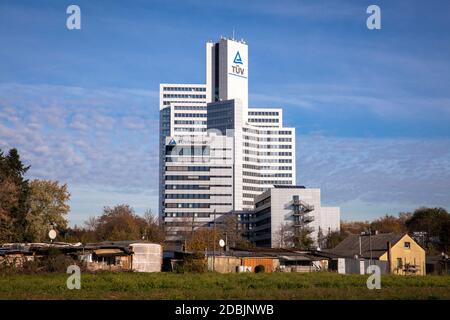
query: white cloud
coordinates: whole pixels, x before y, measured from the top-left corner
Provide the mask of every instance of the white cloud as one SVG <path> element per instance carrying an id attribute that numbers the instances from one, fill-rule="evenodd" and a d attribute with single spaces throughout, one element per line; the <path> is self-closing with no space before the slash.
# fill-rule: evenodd
<path id="1" fill-rule="evenodd" d="M 321 187 L 324 195 L 324 200 L 329 203 L 338 205 L 351 201 L 358 201 L 375 206 L 388 203 L 412 206 L 419 206 L 424 205 L 450 207 L 450 139 L 386 139 L 364 138 L 333 138 L 321 136 L 302 136 L 298 138 L 297 171 L 297 179 L 299 183 L 312 187 Z"/>
<path id="2" fill-rule="evenodd" d="M 131 194 L 151 194 L 156 199 L 158 184 L 158 173 L 156 169 L 158 162 L 158 102 L 154 92 L 135 90 L 103 89 L 99 91 L 81 88 L 0 84 L 0 114 L 14 116 L 0 118 L 0 148 L 5 149 L 16 147 L 26 163 L 31 164 L 29 178 L 53 179 L 68 183 L 70 187 L 86 190 L 108 189 L 101 192 L 114 194 L 107 203 L 119 203 L 131 199 L 141 207 L 146 207 Z M 322 188 L 324 202 L 331 205 L 342 205 L 348 210 L 348 203 L 362 203 L 369 206 L 386 208 L 386 204 L 393 203 L 395 208 L 428 205 L 450 207 L 450 139 L 386 139 L 364 138 L 332 138 L 319 135 L 308 135 L 298 132 L 297 164 L 298 183 Z M 75 210 L 74 215 L 88 215 L 86 204 L 77 203 L 78 199 L 85 199 L 87 195 L 78 193 L 73 202 Z M 149 203 L 149 207 L 156 209 L 156 203 Z M 104 206 L 99 199 L 95 207 Z"/>
<path id="3" fill-rule="evenodd" d="M 9 117 L 0 117 L 0 145 L 1 149 L 17 148 L 26 163 L 31 164 L 30 177 L 53 179 L 69 183 L 69 187 L 76 184 L 106 186 L 121 192 L 139 192 L 157 189 L 157 172 L 153 170 L 158 160 L 157 150 L 158 118 L 158 104 L 153 91 L 114 88 L 92 89 L 73 87 L 38 85 L 0 84 L 0 114 L 8 114 Z"/>

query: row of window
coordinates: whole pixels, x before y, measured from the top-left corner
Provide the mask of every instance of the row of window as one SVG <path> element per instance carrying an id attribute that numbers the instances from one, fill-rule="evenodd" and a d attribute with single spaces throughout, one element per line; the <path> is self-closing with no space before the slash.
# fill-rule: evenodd
<path id="1" fill-rule="evenodd" d="M 272 138 L 268 137 L 268 138 L 261 137 L 257 137 L 244 135 L 244 140 L 249 140 L 263 142 L 292 142 L 292 138 L 281 137 L 277 138 Z"/>
<path id="2" fill-rule="evenodd" d="M 225 176 L 221 175 L 213 176 L 200 176 L 178 175 L 166 175 L 165 178 L 167 180 L 205 180 L 210 180 L 210 178 L 231 178 L 231 176 Z"/>
<path id="3" fill-rule="evenodd" d="M 208 190 L 210 189 L 210 185 L 172 185 L 166 184 L 165 187 L 166 190 Z"/>
<path id="4" fill-rule="evenodd" d="M 270 196 L 260 201 L 255 204 L 255 208 L 257 208 L 263 206 L 265 204 L 270 202 L 271 201 L 271 197 Z"/>
<path id="5" fill-rule="evenodd" d="M 254 214 L 252 213 L 241 213 L 237 215 L 238 221 L 250 221 L 254 218 Z"/>
<path id="6" fill-rule="evenodd" d="M 177 110 L 207 110 L 207 107 L 205 106 L 175 106 L 174 109 Z"/>
<path id="7" fill-rule="evenodd" d="M 210 198 L 209 194 L 165 194 L 165 198 L 168 199 L 210 199 Z"/>
<path id="8" fill-rule="evenodd" d="M 209 218 L 211 214 L 210 213 L 184 212 L 178 212 L 174 213 L 165 213 L 165 216 L 168 217 L 193 217 L 193 214 L 195 217 L 204 218 Z M 186 226 L 185 222 L 182 226 Z M 166 224 L 170 223 L 168 222 L 164 223 Z"/>
<path id="9" fill-rule="evenodd" d="M 206 156 L 190 156 L 189 155 L 182 157 L 170 156 L 165 158 L 165 161 L 168 162 L 184 162 L 191 163 L 189 162 L 204 163 L 209 163 L 211 158 L 210 158 Z M 228 159 L 222 159 L 225 160 L 230 160 Z"/>
<path id="10" fill-rule="evenodd" d="M 172 103 L 193 103 L 193 101 L 182 101 L 176 100 L 178 101 L 165 100 L 164 102 L 163 100 L 163 105 L 166 106 L 171 104 Z"/>
<path id="11" fill-rule="evenodd" d="M 163 90 L 166 91 L 188 91 L 205 92 L 206 90 L 206 88 L 204 87 L 163 87 Z"/>
<path id="12" fill-rule="evenodd" d="M 175 117 L 179 117 L 196 118 L 205 118 L 206 121 L 206 114 L 202 113 L 175 113 Z"/>
<path id="13" fill-rule="evenodd" d="M 210 167 L 208 166 L 166 166 L 166 171 L 210 171 Z"/>
<path id="14" fill-rule="evenodd" d="M 244 149 L 244 154 L 248 154 L 262 156 L 292 156 L 292 152 L 264 152 L 256 151 L 252 150 Z"/>
<path id="15" fill-rule="evenodd" d="M 209 155 L 210 151 L 209 147 L 205 146 L 198 146 L 193 145 L 195 146 L 187 146 L 183 147 L 175 146 L 166 146 L 166 155 L 170 155 L 174 156 L 181 155 L 202 156 Z"/>
<path id="16" fill-rule="evenodd" d="M 206 95 L 196 94 L 163 94 L 163 98 L 183 98 L 198 99 L 202 99 L 206 98 Z"/>
<path id="17" fill-rule="evenodd" d="M 176 120 L 175 119 L 174 124 L 185 125 L 206 125 L 207 122 L 205 121 L 197 120 L 199 121 L 193 120 Z"/>
<path id="18" fill-rule="evenodd" d="M 265 188 L 256 187 L 250 186 L 243 186 L 243 190 L 249 191 L 253 191 L 260 192 L 264 191 Z"/>
<path id="19" fill-rule="evenodd" d="M 285 144 L 268 145 L 249 143 L 250 142 L 245 142 L 242 144 L 246 147 L 249 147 L 263 149 L 292 149 L 292 145 L 290 144 L 285 145 Z"/>
<path id="20" fill-rule="evenodd" d="M 245 183 L 254 184 L 259 185 L 257 184 L 266 185 L 291 185 L 292 183 L 291 181 L 269 180 L 259 180 L 247 179 L 243 179 L 244 184 Z"/>
<path id="21" fill-rule="evenodd" d="M 275 177 L 284 178 L 288 178 L 292 177 L 292 174 L 290 173 L 261 173 L 244 171 L 243 174 L 243 175 L 257 177 Z"/>
<path id="22" fill-rule="evenodd" d="M 183 231 L 178 231 L 170 230 L 166 231 L 166 235 L 169 236 L 185 236 L 186 234 L 186 222 L 184 221 L 178 221 L 174 222 L 170 221 L 165 221 L 164 223 L 166 227 L 183 227 L 182 230 Z M 190 223 L 189 227 L 195 226 L 193 227 L 204 227 L 204 223 L 193 223 L 193 225 L 191 224 Z"/>
<path id="23" fill-rule="evenodd" d="M 245 128 L 244 126 L 243 131 L 246 132 L 255 134 L 274 135 L 291 135 L 292 133 L 292 131 L 284 130 L 262 130 L 250 128 Z"/>
<path id="24" fill-rule="evenodd" d="M 165 206 L 167 208 L 210 208 L 210 206 L 228 206 L 232 204 L 230 203 L 166 203 Z"/>
<path id="25" fill-rule="evenodd" d="M 207 129 L 205 128 L 178 128 L 180 127 L 176 128 L 175 127 L 174 131 L 179 132 L 206 132 Z"/>
<path id="26" fill-rule="evenodd" d="M 215 196 L 231 196 L 231 194 L 165 194 L 165 198 L 168 199 L 210 199 L 210 197 Z"/>
<path id="27" fill-rule="evenodd" d="M 292 167 L 290 166 L 262 166 L 246 164 L 243 164 L 243 168 L 247 169 L 260 170 L 292 170 Z"/>
<path id="28" fill-rule="evenodd" d="M 259 111 L 250 111 L 249 110 L 248 115 L 253 116 L 278 116 L 279 114 L 279 112 L 275 112 Z"/>
<path id="29" fill-rule="evenodd" d="M 178 185 L 179 184 L 175 185 L 166 184 L 164 189 L 171 190 L 210 190 L 210 188 L 230 188 L 233 186 L 229 185 L 221 184 L 199 185 L 186 185 L 182 184 Z"/>
<path id="30" fill-rule="evenodd" d="M 250 162 L 263 163 L 292 163 L 292 159 L 263 159 L 247 157 L 244 157 L 244 161 Z"/>
<path id="31" fill-rule="evenodd" d="M 278 123 L 279 121 L 279 119 L 275 118 L 251 118 L 247 121 L 254 123 Z"/>
<path id="32" fill-rule="evenodd" d="M 257 227 L 266 225 L 271 223 L 271 218 L 269 217 L 267 218 L 266 218 L 255 223 L 254 226 Z"/>

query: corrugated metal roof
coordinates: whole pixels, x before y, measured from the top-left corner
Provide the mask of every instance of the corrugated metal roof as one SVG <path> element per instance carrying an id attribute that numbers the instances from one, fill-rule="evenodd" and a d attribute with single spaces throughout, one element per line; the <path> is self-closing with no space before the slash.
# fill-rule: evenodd
<path id="1" fill-rule="evenodd" d="M 279 256 L 279 259 L 289 261 L 312 261 L 313 259 L 309 258 L 311 257 L 303 256 Z"/>

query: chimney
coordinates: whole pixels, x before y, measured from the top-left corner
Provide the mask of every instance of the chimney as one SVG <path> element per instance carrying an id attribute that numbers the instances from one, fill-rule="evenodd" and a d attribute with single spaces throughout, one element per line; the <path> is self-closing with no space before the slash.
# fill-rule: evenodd
<path id="1" fill-rule="evenodd" d="M 387 254 L 388 266 L 387 271 L 389 275 L 391 272 L 391 264 L 392 260 L 391 251 L 391 243 L 389 240 L 387 243 Z"/>

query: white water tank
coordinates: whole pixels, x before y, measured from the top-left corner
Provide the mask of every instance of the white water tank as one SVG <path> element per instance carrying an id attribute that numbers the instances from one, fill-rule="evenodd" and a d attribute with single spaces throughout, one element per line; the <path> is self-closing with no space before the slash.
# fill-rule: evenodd
<path id="1" fill-rule="evenodd" d="M 132 270 L 140 272 L 160 272 L 162 267 L 163 257 L 163 252 L 161 244 L 147 243 L 134 243 L 130 245 L 133 251 L 132 260 Z"/>

